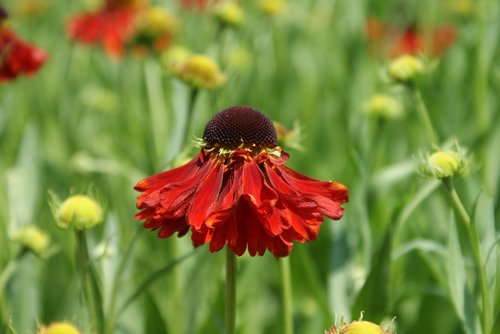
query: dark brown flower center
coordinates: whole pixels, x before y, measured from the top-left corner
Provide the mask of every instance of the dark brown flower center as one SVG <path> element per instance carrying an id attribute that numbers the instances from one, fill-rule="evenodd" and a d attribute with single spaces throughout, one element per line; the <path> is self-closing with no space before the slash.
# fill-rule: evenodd
<path id="1" fill-rule="evenodd" d="M 241 145 L 248 146 L 268 147 L 277 145 L 277 136 L 275 128 L 271 120 L 259 111 L 247 106 L 234 106 L 219 112 L 208 122 L 204 131 L 203 138 L 210 146 L 220 146 L 224 148 L 234 148 Z"/>

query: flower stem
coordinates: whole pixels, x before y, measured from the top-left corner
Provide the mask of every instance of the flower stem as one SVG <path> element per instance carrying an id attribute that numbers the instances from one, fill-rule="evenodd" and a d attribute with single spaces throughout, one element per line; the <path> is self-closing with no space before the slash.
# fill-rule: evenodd
<path id="1" fill-rule="evenodd" d="M 190 88 L 189 98 L 188 102 L 187 107 L 186 117 L 183 132 L 181 137 L 182 139 L 182 143 L 184 144 L 188 138 L 188 133 L 190 125 L 192 121 L 192 117 L 194 112 L 194 108 L 197 96 L 198 96 L 199 89 L 194 87 Z"/>
<path id="2" fill-rule="evenodd" d="M 280 259 L 281 274 L 283 293 L 283 321 L 284 327 L 283 334 L 293 334 L 293 315 L 292 292 L 291 279 L 290 266 L 290 262 L 289 257 L 285 257 Z"/>
<path id="3" fill-rule="evenodd" d="M 226 334 L 234 334 L 235 332 L 236 291 L 236 257 L 234 253 L 226 246 Z"/>
<path id="4" fill-rule="evenodd" d="M 485 0 L 483 1 L 478 1 L 477 19 L 478 25 L 476 38 L 477 44 L 476 48 L 475 63 L 474 94 L 474 109 L 476 118 L 477 128 L 480 134 L 484 134 L 488 129 L 490 125 L 488 110 L 488 57 L 487 53 L 488 37 L 488 32 L 486 28 L 486 16 L 488 12 L 490 0 Z"/>
<path id="5" fill-rule="evenodd" d="M 113 280 L 113 284 L 110 298 L 110 302 L 109 307 L 106 313 L 106 318 L 105 320 L 106 324 L 105 329 L 105 333 L 112 333 L 113 331 L 116 319 L 116 302 L 119 289 L 120 285 L 120 281 L 122 276 L 124 272 L 129 259 L 131 258 L 131 253 L 138 238 L 140 229 L 137 228 L 130 242 L 126 251 L 121 260 L 118 268 L 116 272 Z"/>
<path id="6" fill-rule="evenodd" d="M 146 292 L 150 285 L 157 281 L 157 279 L 161 278 L 165 274 L 169 272 L 179 264 L 183 261 L 188 258 L 195 253 L 196 249 L 191 252 L 183 255 L 166 264 L 166 265 L 155 271 L 149 275 L 125 301 L 118 310 L 117 316 L 121 315 L 128 307 L 132 302 L 144 292 Z"/>
<path id="7" fill-rule="evenodd" d="M 92 332 L 95 333 L 102 333 L 103 325 L 102 327 L 103 322 L 102 309 L 100 304 L 99 291 L 91 270 L 91 266 L 89 258 L 86 236 L 85 231 L 76 231 L 77 245 L 77 250 L 76 254 L 84 296 L 88 310 L 91 324 Z"/>
<path id="8" fill-rule="evenodd" d="M 433 144 L 438 144 L 439 140 L 436 132 L 434 128 L 427 109 L 424 102 L 421 94 L 419 90 L 413 85 L 411 87 L 411 92 L 414 100 L 416 104 L 416 109 L 422 122 L 429 140 Z"/>
<path id="9" fill-rule="evenodd" d="M 6 323 L 8 322 L 7 316 L 7 312 L 6 308 L 7 308 L 4 298 L 5 290 L 6 286 L 16 269 L 18 262 L 23 256 L 29 252 L 28 248 L 23 247 L 14 257 L 11 258 L 3 269 L 0 274 L 0 329 Z"/>
<path id="10" fill-rule="evenodd" d="M 488 282 L 485 265 L 482 257 L 477 229 L 475 224 L 471 219 L 457 193 L 451 178 L 444 178 L 442 181 L 449 195 L 453 205 L 459 216 L 467 232 L 470 245 L 474 260 L 474 264 L 479 277 L 479 283 L 482 300 L 482 312 L 481 322 L 483 333 L 490 333 L 491 325 L 492 321 L 491 316 L 492 312 L 491 308 L 490 295 L 488 289 Z"/>

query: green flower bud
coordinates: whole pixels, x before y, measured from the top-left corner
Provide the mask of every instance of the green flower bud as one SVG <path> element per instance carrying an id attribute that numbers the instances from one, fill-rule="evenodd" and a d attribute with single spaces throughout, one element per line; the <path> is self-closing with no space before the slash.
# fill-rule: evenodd
<path id="1" fill-rule="evenodd" d="M 259 0 L 257 3 L 258 9 L 263 13 L 268 16 L 276 16 L 280 14 L 285 10 L 286 6 L 286 2 L 283 0 Z"/>
<path id="2" fill-rule="evenodd" d="M 418 172 L 424 177 L 441 179 L 453 176 L 458 173 L 464 173 L 468 168 L 469 162 L 465 152 L 457 144 L 454 150 L 441 150 L 425 156 Z"/>
<path id="3" fill-rule="evenodd" d="M 419 59 L 413 56 L 409 55 L 404 55 L 395 59 L 389 64 L 388 71 L 389 76 L 394 80 L 403 83 L 407 83 L 413 81 L 417 77 L 421 75 L 425 72 L 425 67 L 423 62 Z"/>
<path id="4" fill-rule="evenodd" d="M 33 252 L 37 257 L 42 257 L 47 253 L 49 246 L 49 238 L 46 233 L 41 230 L 37 227 L 33 225 L 29 225 L 22 228 L 15 232 L 11 239 L 12 241 L 17 243 Z"/>
<path id="5" fill-rule="evenodd" d="M 325 334 L 391 334 L 391 330 L 384 330 L 381 326 L 371 322 L 362 320 L 354 321 L 349 324 L 342 323 L 340 327 L 334 326 L 325 332 Z"/>
<path id="6" fill-rule="evenodd" d="M 77 230 L 85 230 L 90 229 L 103 222 L 103 211 L 100 205 L 93 199 L 84 195 L 76 195 L 70 197 L 63 202 L 57 211 L 56 220 L 57 225 L 61 228 L 73 228 Z"/>
<path id="7" fill-rule="evenodd" d="M 80 334 L 80 332 L 76 327 L 69 323 L 65 322 L 57 322 L 47 326 L 49 327 L 41 326 L 38 330 L 38 334 Z"/>
<path id="8" fill-rule="evenodd" d="M 240 5 L 235 2 L 223 2 L 214 8 L 213 15 L 223 24 L 231 26 L 236 27 L 242 26 L 244 22 L 244 15 Z"/>
<path id="9" fill-rule="evenodd" d="M 183 62 L 174 67 L 173 73 L 182 79 L 182 80 L 196 88 L 202 88 L 211 89 L 216 88 L 224 84 L 227 80 L 225 75 L 221 72 L 217 63 L 210 57 L 202 55 L 191 55 Z"/>
<path id="10" fill-rule="evenodd" d="M 394 119 L 401 118 L 404 114 L 402 106 L 398 100 L 389 95 L 381 94 L 374 94 L 364 106 L 363 113 L 368 116 L 384 118 L 390 119 Z"/>

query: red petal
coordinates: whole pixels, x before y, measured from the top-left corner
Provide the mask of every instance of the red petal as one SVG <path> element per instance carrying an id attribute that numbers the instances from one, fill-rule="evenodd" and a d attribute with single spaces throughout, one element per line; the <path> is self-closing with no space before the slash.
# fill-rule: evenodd
<path id="1" fill-rule="evenodd" d="M 258 165 L 251 159 L 243 164 L 242 188 L 242 196 L 246 197 L 252 205 L 256 208 L 260 215 L 267 216 L 271 214 L 278 197 L 277 193 L 266 183 L 262 172 Z"/>
<path id="2" fill-rule="evenodd" d="M 207 176 L 201 181 L 191 201 L 190 207 L 188 211 L 188 223 L 196 229 L 199 229 L 213 209 L 217 204 L 216 200 L 219 194 L 221 187 L 223 175 L 223 166 L 220 161 L 216 160 Z"/>
<path id="3" fill-rule="evenodd" d="M 348 201 L 348 189 L 342 184 L 335 182 L 324 182 L 313 179 L 299 173 L 285 166 L 277 166 L 277 168 L 283 178 L 288 184 L 294 188 L 304 196 L 316 202 L 319 206 L 320 212 L 324 215 L 336 220 L 341 218 L 343 214 L 343 209 L 340 205 Z"/>

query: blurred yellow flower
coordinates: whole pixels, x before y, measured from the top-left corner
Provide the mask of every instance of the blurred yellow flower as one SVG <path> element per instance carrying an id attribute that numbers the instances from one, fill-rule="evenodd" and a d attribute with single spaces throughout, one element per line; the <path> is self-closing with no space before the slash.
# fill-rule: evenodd
<path id="1" fill-rule="evenodd" d="M 257 3 L 257 7 L 260 11 L 266 15 L 271 16 L 276 16 L 280 14 L 285 10 L 286 6 L 286 2 L 283 0 L 259 0 Z"/>
<path id="2" fill-rule="evenodd" d="M 85 195 L 76 195 L 70 197 L 63 202 L 57 211 L 56 220 L 57 225 L 61 228 L 73 228 L 76 230 L 85 230 L 90 229 L 103 222 L 103 211 L 100 205 L 93 199 Z"/>
<path id="3" fill-rule="evenodd" d="M 400 118 L 404 115 L 402 106 L 398 100 L 393 97 L 389 95 L 383 94 L 376 94 L 371 96 L 369 100 L 365 104 L 363 110 L 364 114 L 368 116 L 384 118 L 391 119 L 395 119 Z"/>
<path id="4" fill-rule="evenodd" d="M 12 241 L 17 243 L 33 252 L 36 256 L 42 257 L 47 253 L 49 245 L 49 238 L 46 233 L 41 230 L 37 227 L 33 225 L 28 225 L 16 231 L 12 237 Z"/>
<path id="5" fill-rule="evenodd" d="M 176 75 L 184 81 L 194 87 L 210 89 L 216 88 L 224 84 L 227 80 L 226 76 L 221 72 L 217 63 L 210 57 L 203 55 L 196 54 L 190 56 L 183 62 L 174 67 L 173 72 Z"/>
<path id="6" fill-rule="evenodd" d="M 159 6 L 150 6 L 139 12 L 136 22 L 136 26 L 138 31 L 144 34 L 152 37 L 156 37 L 162 35 L 166 33 L 173 34 L 175 33 L 178 27 L 178 19 L 171 13 L 165 9 Z"/>
<path id="7" fill-rule="evenodd" d="M 389 64 L 388 71 L 389 76 L 396 81 L 404 83 L 408 83 L 424 73 L 425 69 L 424 63 L 418 58 L 410 55 L 404 55 L 395 59 Z"/>
<path id="8" fill-rule="evenodd" d="M 187 48 L 183 46 L 179 45 L 173 45 L 161 54 L 161 62 L 164 67 L 170 72 L 174 71 L 176 66 L 178 66 L 184 62 L 191 55 L 191 51 Z"/>
<path id="9" fill-rule="evenodd" d="M 231 26 L 236 27 L 242 26 L 244 22 L 244 15 L 241 7 L 238 3 L 231 1 L 227 2 L 223 2 L 215 7 L 213 11 L 213 15 L 223 24 Z"/>

